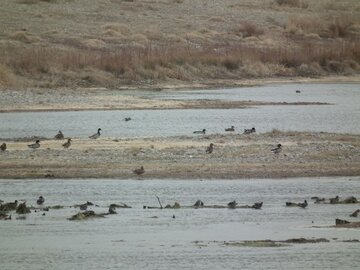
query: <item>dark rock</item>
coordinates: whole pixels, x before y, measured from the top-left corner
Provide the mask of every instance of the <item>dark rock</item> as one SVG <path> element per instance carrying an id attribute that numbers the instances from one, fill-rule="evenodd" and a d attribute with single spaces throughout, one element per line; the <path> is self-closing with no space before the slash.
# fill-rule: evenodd
<path id="1" fill-rule="evenodd" d="M 85 220 L 91 218 L 102 218 L 106 215 L 102 214 L 97 214 L 93 211 L 84 211 L 86 212 L 81 212 L 74 215 L 68 220 Z"/>
<path id="2" fill-rule="evenodd" d="M 350 215 L 350 217 L 358 217 L 359 213 L 360 213 L 360 209 L 357 210 Z"/>
<path id="3" fill-rule="evenodd" d="M 336 219 L 335 222 L 336 226 L 337 225 L 349 224 L 352 223 L 346 220 Z"/>
<path id="4" fill-rule="evenodd" d="M 25 202 L 21 204 L 20 203 L 16 210 L 16 213 L 19 214 L 26 214 L 31 213 L 30 208 L 26 206 L 26 202 Z"/>

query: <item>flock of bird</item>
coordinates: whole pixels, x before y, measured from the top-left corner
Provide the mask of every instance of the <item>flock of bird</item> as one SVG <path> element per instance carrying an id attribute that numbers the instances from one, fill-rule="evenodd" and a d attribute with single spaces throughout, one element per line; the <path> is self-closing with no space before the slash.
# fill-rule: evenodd
<path id="1" fill-rule="evenodd" d="M 91 139 L 98 139 L 101 135 L 102 128 L 98 128 L 97 132 L 90 136 L 88 137 Z M 282 146 L 283 145 L 279 144 L 274 148 L 270 150 L 274 153 L 278 154 L 282 151 Z M 31 144 L 28 145 L 29 148 L 34 149 L 40 148 L 40 140 L 36 140 L 35 143 Z M 133 173 L 137 175 L 142 175 L 145 171 L 143 166 L 140 167 L 140 168 L 133 170 Z M 211 144 L 206 148 L 205 152 L 209 154 L 213 153 L 214 147 L 215 146 L 213 143 L 209 143 Z M 54 139 L 59 140 L 65 139 L 65 137 L 61 130 L 54 137 Z M 255 133 L 256 131 L 255 127 L 250 128 L 252 129 L 244 129 L 243 135 L 244 134 L 248 134 Z M 71 138 L 68 138 L 66 142 L 61 145 L 65 148 L 69 148 L 71 145 Z M 203 130 L 194 131 L 193 134 L 206 134 L 206 129 L 201 129 Z M 3 143 L 0 147 L 1 152 L 2 151 L 6 151 L 7 147 L 6 143 Z M 225 131 L 228 132 L 234 132 L 236 127 L 232 126 L 230 128 L 226 128 Z M 130 118 L 125 118 L 125 121 L 129 121 L 132 119 Z"/>

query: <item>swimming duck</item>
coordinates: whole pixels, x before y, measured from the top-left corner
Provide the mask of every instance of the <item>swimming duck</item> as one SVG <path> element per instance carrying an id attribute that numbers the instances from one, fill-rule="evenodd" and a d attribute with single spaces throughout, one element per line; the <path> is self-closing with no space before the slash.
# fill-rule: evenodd
<path id="1" fill-rule="evenodd" d="M 43 196 L 39 196 L 38 201 L 37 199 L 37 204 L 40 205 L 42 205 L 45 201 L 45 200 Z"/>
<path id="2" fill-rule="evenodd" d="M 71 145 L 71 139 L 67 139 L 69 140 L 65 143 L 61 145 L 65 148 L 69 148 Z"/>
<path id="3" fill-rule="evenodd" d="M 58 140 L 63 139 L 64 139 L 64 136 L 62 132 L 60 130 L 57 135 L 56 134 L 54 138 Z"/>
<path id="4" fill-rule="evenodd" d="M 7 147 L 6 143 L 3 143 L 0 147 L 1 151 L 5 151 L 7 148 Z"/>
<path id="5" fill-rule="evenodd" d="M 28 145 L 29 148 L 36 149 L 40 147 L 40 140 L 35 140 L 37 141 L 33 144 Z"/>
<path id="6" fill-rule="evenodd" d="M 128 121 L 132 120 L 131 117 L 127 117 L 123 120 Z"/>
<path id="7" fill-rule="evenodd" d="M 213 151 L 213 148 L 214 144 L 213 143 L 209 143 L 211 144 L 207 147 L 206 152 L 206 153 L 210 153 L 210 155 Z"/>
<path id="8" fill-rule="evenodd" d="M 263 202 L 258 202 L 254 203 L 254 205 L 252 207 L 252 208 L 257 209 L 261 209 L 261 208 L 263 204 Z"/>
<path id="9" fill-rule="evenodd" d="M 205 134 L 206 133 L 206 129 L 204 129 L 200 131 L 194 131 L 193 134 Z"/>
<path id="10" fill-rule="evenodd" d="M 194 205 L 196 207 L 203 207 L 204 205 L 204 204 L 201 200 L 197 200 Z"/>
<path id="11" fill-rule="evenodd" d="M 339 196 L 334 197 L 336 198 L 330 198 L 330 203 L 333 204 L 340 202 L 339 201 Z"/>
<path id="12" fill-rule="evenodd" d="M 257 132 L 256 131 L 255 127 L 250 128 L 252 129 L 244 129 L 244 133 L 242 134 L 249 134 Z"/>
<path id="13" fill-rule="evenodd" d="M 304 199 L 304 203 L 298 203 L 298 206 L 302 208 L 306 208 L 308 205 L 307 201 L 305 200 Z"/>
<path id="14" fill-rule="evenodd" d="M 272 152 L 276 154 L 280 153 L 282 149 L 282 145 L 280 144 L 278 144 L 276 148 L 271 149 Z"/>
<path id="15" fill-rule="evenodd" d="M 133 170 L 134 173 L 138 175 L 142 175 L 145 171 L 143 166 L 140 167 L 140 168 Z"/>
<path id="16" fill-rule="evenodd" d="M 233 201 L 228 203 L 228 207 L 233 209 L 234 208 L 235 208 L 237 204 L 235 200 Z"/>
<path id="17" fill-rule="evenodd" d="M 4 203 L 6 204 L 1 204 L 0 211 L 11 211 L 16 210 L 16 209 L 18 205 L 18 201 L 16 199 L 14 202 Z"/>
<path id="18" fill-rule="evenodd" d="M 296 93 L 301 93 L 301 91 L 300 90 L 296 90 Z"/>
<path id="19" fill-rule="evenodd" d="M 100 137 L 101 133 L 100 134 L 101 128 L 98 128 L 98 129 L 97 133 L 94 134 L 88 137 L 91 139 L 96 139 Z"/>
<path id="20" fill-rule="evenodd" d="M 235 131 L 235 127 L 233 126 L 229 127 L 231 128 L 226 128 L 225 131 L 227 132 L 231 132 Z"/>

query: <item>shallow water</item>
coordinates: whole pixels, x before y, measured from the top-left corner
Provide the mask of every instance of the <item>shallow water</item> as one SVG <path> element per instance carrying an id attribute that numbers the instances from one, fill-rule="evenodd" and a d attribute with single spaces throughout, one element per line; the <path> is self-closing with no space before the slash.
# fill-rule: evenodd
<path id="1" fill-rule="evenodd" d="M 98 213 L 107 211 L 108 204 L 123 202 L 133 207 L 129 209 L 118 209 L 118 214 L 99 219 L 77 222 L 66 220 L 72 215 L 78 212 L 78 209 L 68 208 L 46 212 L 46 216 L 42 216 L 42 212 L 32 213 L 24 220 L 16 220 L 17 215 L 13 215 L 13 221 L 0 221 L 0 253 L 1 269 L 203 269 L 330 269 L 334 268 L 349 269 L 356 269 L 360 262 L 359 256 L 360 243 L 345 243 L 344 240 L 360 239 L 360 231 L 356 229 L 315 228 L 311 226 L 332 226 L 336 218 L 351 220 L 359 220 L 348 216 L 360 205 L 338 205 L 312 204 L 310 196 L 333 197 L 337 195 L 342 197 L 353 196 L 360 198 L 360 177 L 346 178 L 305 178 L 276 180 L 258 179 L 237 181 L 215 180 L 197 181 L 159 180 L 144 181 L 136 180 L 123 181 L 111 180 L 0 180 L 0 199 L 7 201 L 18 199 L 26 200 L 29 205 L 34 205 L 37 197 L 42 194 L 46 200 L 45 205 L 72 205 L 91 201 L 100 206 L 91 208 Z M 217 204 L 226 205 L 229 201 L 236 200 L 240 205 L 251 204 L 258 201 L 263 201 L 264 205 L 262 210 L 244 209 L 163 209 L 143 209 L 142 205 L 159 206 L 155 196 L 160 196 L 163 205 L 178 202 L 182 205 L 191 205 L 198 199 L 202 199 L 206 205 Z M 300 237 L 309 238 L 313 237 L 330 239 L 330 243 L 304 244 L 296 244 L 280 247 L 244 247 L 223 245 L 223 241 L 262 240 L 266 239 L 279 240 Z M 301 202 L 306 199 L 310 202 L 308 209 L 288 208 L 284 206 L 286 201 Z"/>
<path id="2" fill-rule="evenodd" d="M 360 134 L 360 84 L 289 84 L 286 85 L 214 90 L 170 91 L 151 92 L 147 91 L 129 92 L 121 92 L 121 94 L 133 94 L 147 98 L 186 99 L 201 99 L 244 100 L 284 102 L 327 102 L 334 105 L 327 105 L 289 106 L 285 105 L 275 106 L 261 106 L 244 109 L 208 109 L 186 110 L 143 110 L 109 111 L 56 112 L 20 113 L 0 113 L 0 138 L 10 138 L 36 136 L 52 137 L 61 129 L 67 137 L 86 137 L 95 133 L 100 126 L 105 137 L 138 137 L 192 135 L 192 131 L 206 128 L 209 134 L 218 133 L 223 133 L 224 129 L 232 125 L 236 126 L 236 131 L 242 133 L 244 128 L 256 127 L 258 132 L 267 132 L 275 128 L 284 131 L 310 131 Z M 125 122 L 124 117 L 131 117 L 132 121 Z M 296 89 L 302 90 L 300 94 L 295 93 Z"/>

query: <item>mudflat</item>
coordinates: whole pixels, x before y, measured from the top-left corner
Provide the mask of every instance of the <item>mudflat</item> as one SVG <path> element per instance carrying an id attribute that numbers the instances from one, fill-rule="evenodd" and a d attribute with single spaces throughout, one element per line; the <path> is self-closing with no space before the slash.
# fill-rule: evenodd
<path id="1" fill-rule="evenodd" d="M 253 178 L 277 178 L 315 176 L 349 176 L 360 175 L 360 135 L 300 132 L 282 132 L 275 130 L 269 133 L 259 134 L 225 134 L 190 136 L 139 138 L 100 138 L 96 140 L 81 138 L 72 138 L 72 145 L 67 150 L 62 147 L 65 140 L 44 139 L 40 141 L 41 146 L 37 149 L 28 149 L 29 139 L 7 141 L 7 150 L 0 152 L 0 178 L 72 178 L 167 179 L 171 178 L 184 179 L 230 179 Z M 271 151 L 278 143 L 282 144 L 282 150 L 279 154 Z M 140 176 L 133 172 L 142 165 L 146 171 Z M 206 149 L 212 142 L 214 145 L 212 153 L 206 153 Z"/>

